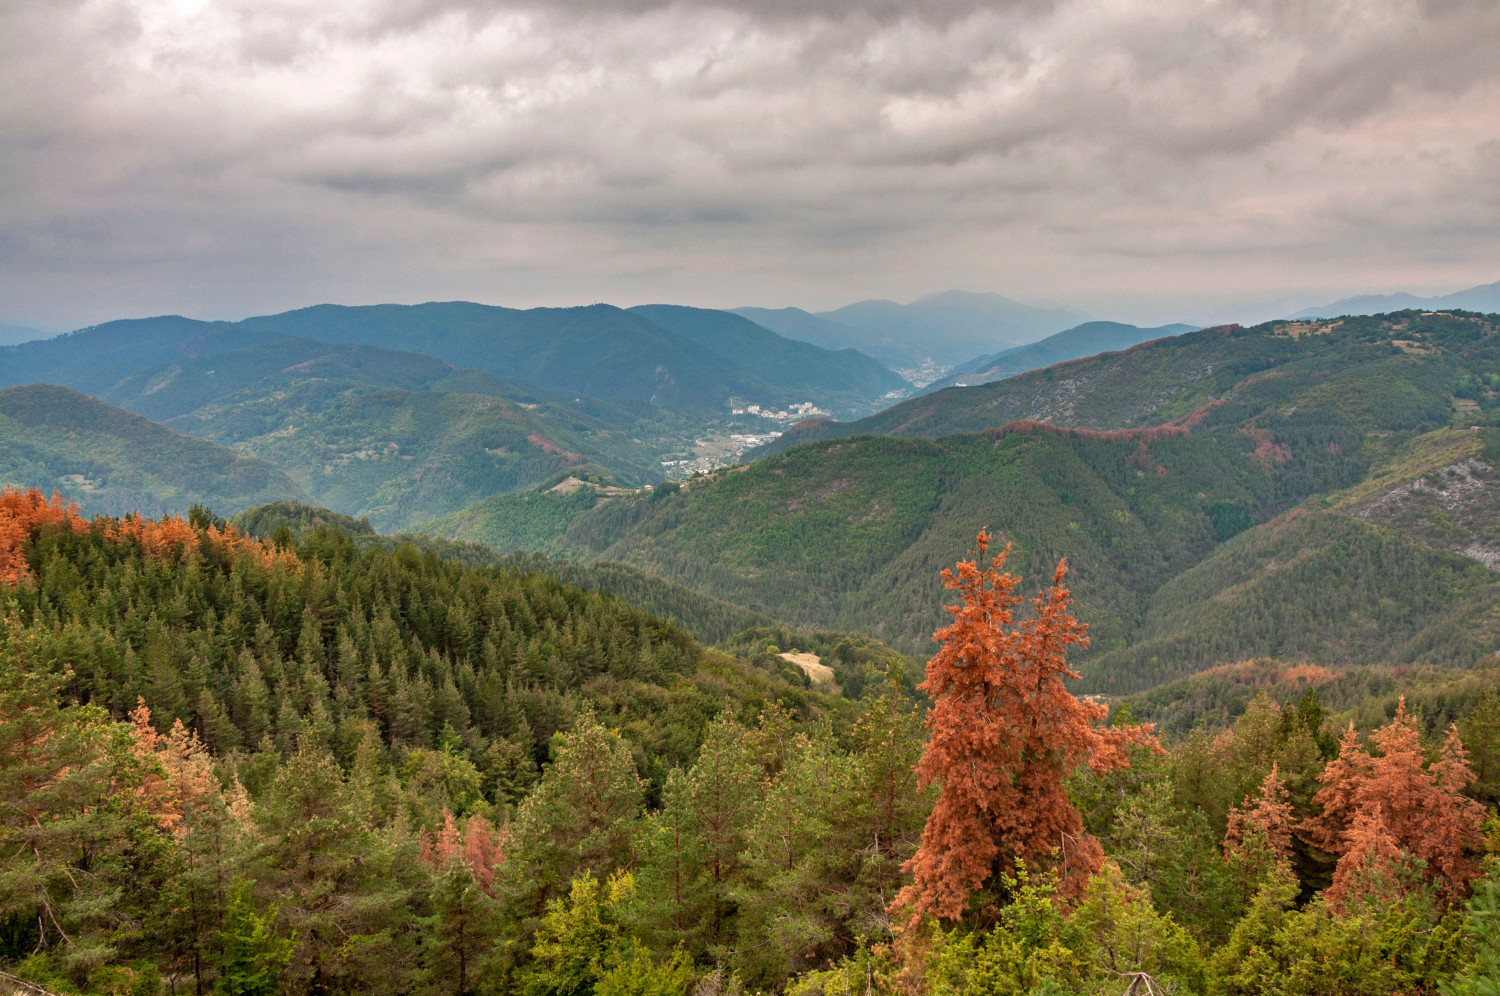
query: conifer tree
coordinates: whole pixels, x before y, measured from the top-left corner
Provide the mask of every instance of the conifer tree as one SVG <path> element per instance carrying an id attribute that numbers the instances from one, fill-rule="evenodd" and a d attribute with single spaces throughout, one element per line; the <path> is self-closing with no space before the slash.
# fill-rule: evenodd
<path id="1" fill-rule="evenodd" d="M 133 726 L 111 722 L 98 706 L 64 707 L 61 702 L 62 677 L 46 673 L 35 658 L 34 635 L 10 622 L 0 646 L 0 855 L 0 917 L 14 917 L 29 927 L 37 950 L 65 950 L 69 963 L 84 970 L 116 955 L 115 938 L 122 933 L 141 931 L 157 900 L 171 840 L 167 832 L 181 816 L 174 797 L 166 787 L 166 774 L 150 749 L 144 749 Z"/>
<path id="2" fill-rule="evenodd" d="M 1231 810 L 1224 844 L 1226 852 L 1247 856 L 1259 850 L 1267 851 L 1274 860 L 1283 861 L 1290 858 L 1292 845 L 1293 815 L 1287 791 L 1280 777 L 1278 765 L 1274 761 L 1272 767 L 1262 784 L 1260 794 L 1252 801 L 1247 795 L 1242 806 Z"/>
<path id="3" fill-rule="evenodd" d="M 1003 570 L 1008 547 L 983 564 L 991 536 L 979 533 L 977 557 L 942 573 L 945 587 L 958 592 L 963 604 L 947 607 L 955 621 L 933 635 L 943 646 L 928 664 L 923 688 L 934 701 L 928 721 L 930 740 L 918 766 L 922 786 L 938 783 L 941 792 L 925 827 L 920 848 L 909 863 L 915 881 L 897 897 L 896 906 L 910 906 L 913 921 L 928 915 L 954 920 L 963 914 L 970 895 L 1008 870 L 1017 858 L 1044 865 L 1056 854 L 1063 886 L 1076 891 L 1102 864 L 1102 852 L 1069 799 L 1062 781 L 1082 763 L 1100 772 L 1127 765 L 1126 746 L 1149 740 L 1150 727 L 1097 728 L 1108 709 L 1076 699 L 1064 683 L 1079 677 L 1064 660 L 1069 646 L 1087 646 L 1086 628 L 1071 615 L 1065 562 L 1059 563 L 1050 588 L 1031 601 L 1036 615 L 1015 621 L 1018 578 Z"/>
<path id="4" fill-rule="evenodd" d="M 242 881 L 233 884 L 224 924 L 214 935 L 219 973 L 217 991 L 225 996 L 272 996 L 280 990 L 281 974 L 291 959 L 295 944 L 293 938 L 278 937 L 273 930 L 278 911 L 274 907 L 265 915 L 261 915 L 254 903 L 249 884 Z"/>
<path id="5" fill-rule="evenodd" d="M 460 853 L 451 856 L 435 879 L 432 895 L 433 913 L 428 922 L 429 938 L 425 975 L 433 992 L 452 992 L 456 996 L 466 996 L 473 991 L 498 932 L 498 923 L 492 901 L 480 887 L 467 860 Z"/>
<path id="6" fill-rule="evenodd" d="M 646 861 L 637 878 L 633 906 L 645 935 L 655 937 L 668 947 L 684 942 L 695 955 L 708 950 L 721 954 L 732 937 L 729 919 L 733 909 L 731 894 L 738 883 L 745 833 L 753 819 L 760 794 L 755 768 L 749 757 L 746 731 L 728 716 L 721 716 L 709 725 L 696 763 L 688 771 L 673 770 L 664 788 L 662 809 L 643 822 L 640 840 Z"/>
<path id="7" fill-rule="evenodd" d="M 255 861 L 258 883 L 280 907 L 285 932 L 298 938 L 296 952 L 285 978 L 290 991 L 310 993 L 348 986 L 376 986 L 376 991 L 400 991 L 405 985 L 410 960 L 404 953 L 410 939 L 400 927 L 405 916 L 406 886 L 395 872 L 400 863 L 390 835 L 379 834 L 359 819 L 359 808 L 335 762 L 319 747 L 300 748 L 280 769 L 254 814 L 261 841 Z"/>
<path id="8" fill-rule="evenodd" d="M 503 867 L 507 893 L 519 903 L 511 913 L 525 917 L 539 914 L 546 901 L 554 897 L 583 871 L 603 876 L 628 864 L 635 822 L 640 812 L 644 787 L 627 744 L 600 724 L 591 711 L 583 713 L 574 731 L 559 735 L 554 742 L 555 759 L 532 794 L 520 806 L 513 825 L 513 851 Z"/>

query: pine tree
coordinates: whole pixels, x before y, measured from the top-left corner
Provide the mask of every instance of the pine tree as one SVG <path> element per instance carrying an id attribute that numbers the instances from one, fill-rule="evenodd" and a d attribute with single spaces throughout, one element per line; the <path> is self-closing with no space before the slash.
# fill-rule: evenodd
<path id="1" fill-rule="evenodd" d="M 378 991 L 401 991 L 411 960 L 403 953 L 410 939 L 398 928 L 405 916 L 406 886 L 395 872 L 400 862 L 389 835 L 380 835 L 360 820 L 358 804 L 334 761 L 320 748 L 299 749 L 279 770 L 254 815 L 261 842 L 253 861 L 258 885 L 276 900 L 286 931 L 297 938 L 297 947 L 285 979 L 289 991 L 311 993 L 346 986 L 376 986 Z"/>
<path id="2" fill-rule="evenodd" d="M 213 935 L 218 952 L 215 959 L 220 973 L 216 990 L 224 996 L 272 996 L 279 991 L 281 975 L 291 959 L 296 939 L 279 937 L 272 931 L 278 912 L 274 907 L 263 916 L 256 909 L 249 884 L 237 881 L 232 889 L 223 927 Z"/>
<path id="3" fill-rule="evenodd" d="M 1342 855 L 1337 865 L 1332 883 L 1323 895 L 1336 910 L 1352 900 L 1367 900 L 1387 904 L 1395 902 L 1410 889 L 1409 857 L 1389 831 L 1379 805 L 1360 808 L 1344 835 Z"/>
<path id="4" fill-rule="evenodd" d="M 166 785 L 166 773 L 151 750 L 143 746 L 134 726 L 110 722 L 102 708 L 61 706 L 62 677 L 46 673 L 36 659 L 35 635 L 10 622 L 0 647 L 0 801 L 0 917 L 16 918 L 31 928 L 35 948 L 66 951 L 69 962 L 80 967 L 96 966 L 115 956 L 118 936 L 141 931 L 157 900 L 173 845 L 167 831 L 181 818 L 175 798 Z"/>
<path id="5" fill-rule="evenodd" d="M 1476 798 L 1487 805 L 1493 806 L 1500 801 L 1500 694 L 1492 688 L 1483 696 L 1467 718 L 1460 725 L 1462 741 L 1470 753 L 1470 762 L 1475 778 L 1472 790 Z"/>
<path id="6" fill-rule="evenodd" d="M 1058 565 L 1050 588 L 1032 601 L 1036 616 L 1015 622 L 1017 577 L 1002 571 L 1009 547 L 981 568 L 991 537 L 982 531 L 977 538 L 978 556 L 942 573 L 945 586 L 959 593 L 963 604 L 947 608 L 955 620 L 933 636 L 944 645 L 928 664 L 923 688 L 933 700 L 929 743 L 918 765 L 921 786 L 937 783 L 942 791 L 925 827 L 920 848 L 909 863 L 915 881 L 897 897 L 896 906 L 910 906 L 913 922 L 928 914 L 953 920 L 964 913 L 970 895 L 1005 872 L 1017 858 L 1046 865 L 1055 851 L 1065 887 L 1076 891 L 1102 863 L 1102 852 L 1068 798 L 1062 781 L 1082 763 L 1102 772 L 1128 764 L 1127 745 L 1148 741 L 1149 727 L 1097 728 L 1108 709 L 1073 697 L 1064 683 L 1079 677 L 1064 660 L 1069 646 L 1087 646 L 1086 628 L 1070 614 L 1065 562 Z"/>
<path id="7" fill-rule="evenodd" d="M 479 886 L 468 862 L 460 855 L 453 855 L 436 878 L 432 894 L 433 913 L 428 922 L 429 941 L 425 974 L 432 992 L 452 992 L 456 996 L 466 996 L 473 991 L 498 932 L 498 923 L 492 901 Z"/>
<path id="8" fill-rule="evenodd" d="M 752 820 L 760 792 L 755 769 L 748 752 L 747 731 L 729 717 L 722 716 L 708 725 L 696 764 L 686 771 L 672 771 L 664 788 L 662 809 L 643 824 L 640 840 L 648 862 L 637 877 L 634 905 L 645 933 L 655 935 L 664 948 L 685 942 L 694 954 L 710 951 L 721 954 L 731 940 L 732 891 L 738 883 L 745 833 Z"/>
<path id="9" fill-rule="evenodd" d="M 571 880 L 584 872 L 602 876 L 628 865 L 635 822 L 642 806 L 643 786 L 627 744 L 600 724 L 591 712 L 584 713 L 572 733 L 559 735 L 554 744 L 555 759 L 533 793 L 521 803 L 514 822 L 512 853 L 504 865 L 505 893 L 518 901 L 512 915 L 533 916 Z"/>

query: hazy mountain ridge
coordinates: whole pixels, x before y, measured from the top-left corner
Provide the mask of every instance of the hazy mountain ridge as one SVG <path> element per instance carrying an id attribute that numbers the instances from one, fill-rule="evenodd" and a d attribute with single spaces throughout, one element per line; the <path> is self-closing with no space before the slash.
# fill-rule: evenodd
<path id="1" fill-rule="evenodd" d="M 1065 308 L 1028 306 L 996 294 L 951 291 L 927 295 L 905 305 L 889 300 L 866 300 L 816 314 L 795 308 L 770 309 L 746 307 L 731 310 L 781 334 L 828 348 L 854 348 L 873 357 L 895 371 L 950 368 L 974 357 L 1040 339 L 1074 325 L 1084 316 Z"/>
<path id="2" fill-rule="evenodd" d="M 27 326 L 0 324 L 0 347 L 15 345 L 25 342 L 47 338 L 54 334 L 45 331 Z"/>
<path id="3" fill-rule="evenodd" d="M 1331 304 L 1305 309 L 1290 317 L 1294 320 L 1313 318 L 1329 318 L 1347 315 L 1373 315 L 1408 309 L 1445 310 L 1464 310 L 1485 313 L 1500 312 L 1500 281 L 1489 284 L 1481 285 L 1445 295 L 1421 297 L 1404 292 L 1382 295 L 1362 295 L 1341 299 Z"/>
<path id="4" fill-rule="evenodd" d="M 906 305 L 886 300 L 862 301 L 820 314 L 820 318 L 858 330 L 888 354 L 871 353 L 889 363 L 898 354 L 906 357 L 903 366 L 929 359 L 941 365 L 952 365 L 982 353 L 1033 341 L 1077 324 L 1084 316 L 1063 308 L 1026 305 L 997 294 L 950 291 L 926 295 Z"/>
<path id="5" fill-rule="evenodd" d="M 1149 328 L 1114 322 L 1096 321 L 1083 324 L 1032 343 L 974 359 L 959 365 L 954 373 L 927 386 L 928 392 L 951 386 L 973 386 L 1007 378 L 1067 361 L 1130 348 L 1155 339 L 1173 336 L 1197 330 L 1198 326 L 1178 324 Z"/>

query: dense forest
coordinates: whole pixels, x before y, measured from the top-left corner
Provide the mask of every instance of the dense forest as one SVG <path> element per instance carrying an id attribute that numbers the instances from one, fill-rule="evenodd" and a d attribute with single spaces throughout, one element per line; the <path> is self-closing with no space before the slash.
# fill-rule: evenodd
<path id="1" fill-rule="evenodd" d="M 874 640 L 757 625 L 713 648 L 612 593 L 572 585 L 530 563 L 464 565 L 409 543 L 360 541 L 360 529 L 286 507 L 261 517 L 261 539 L 196 508 L 187 519 L 83 518 L 61 499 L 7 489 L 0 515 L 0 968 L 55 993 L 388 994 L 670 996 L 779 992 L 798 994 L 1489 993 L 1500 968 L 1499 700 L 1482 670 L 1445 692 L 1434 672 L 1409 703 L 1391 690 L 1276 671 L 1196 675 L 1197 696 L 1239 696 L 1231 722 L 1155 729 L 1134 719 L 1181 702 L 1079 700 L 1068 656 L 1089 640 L 1072 607 L 1065 568 L 1021 579 L 981 550 L 943 575 L 952 613 L 924 676 Z M 815 691 L 785 672 L 782 649 L 814 649 L 840 665 L 843 695 Z"/>

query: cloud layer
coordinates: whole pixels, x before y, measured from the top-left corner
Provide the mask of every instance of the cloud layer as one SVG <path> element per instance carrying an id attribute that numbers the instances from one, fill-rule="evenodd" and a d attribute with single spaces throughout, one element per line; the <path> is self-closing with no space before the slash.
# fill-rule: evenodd
<path id="1" fill-rule="evenodd" d="M 227 317 L 324 300 L 356 302 L 462 297 L 521 305 L 599 300 L 820 306 L 962 286 L 1153 319 L 1265 297 L 1453 287 L 1500 278 L 1500 11 L 1492 0 L 1112 0 L 975 3 L 968 0 L 553 0 L 537 4 L 453 0 L 10 0 L 0 7 L 0 317 L 59 323 L 167 311 Z"/>

